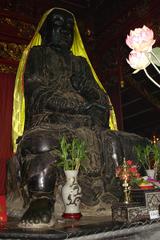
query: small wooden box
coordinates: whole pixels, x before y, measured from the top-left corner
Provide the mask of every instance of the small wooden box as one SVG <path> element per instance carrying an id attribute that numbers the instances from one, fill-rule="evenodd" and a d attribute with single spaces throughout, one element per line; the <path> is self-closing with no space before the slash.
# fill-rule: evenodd
<path id="1" fill-rule="evenodd" d="M 141 221 L 143 220 L 150 219 L 150 211 L 157 210 L 159 211 L 160 201 L 160 190 L 154 190 L 156 189 L 150 190 L 132 189 L 131 192 L 131 198 L 133 202 L 132 202 L 128 204 L 121 203 L 117 203 L 112 205 L 112 221 L 129 222 L 129 223 L 132 222 Z"/>
<path id="2" fill-rule="evenodd" d="M 131 192 L 131 197 L 134 203 L 135 202 L 139 202 L 148 208 L 148 210 L 157 210 L 159 209 L 160 201 L 160 191 L 159 189 L 147 190 L 136 189 L 132 189 Z"/>
<path id="3" fill-rule="evenodd" d="M 149 213 L 146 207 L 144 206 L 140 203 L 131 203 L 127 204 L 123 203 L 112 204 L 112 220 L 115 222 L 126 222 L 131 223 L 129 222 L 134 222 L 142 220 L 149 219 Z"/>

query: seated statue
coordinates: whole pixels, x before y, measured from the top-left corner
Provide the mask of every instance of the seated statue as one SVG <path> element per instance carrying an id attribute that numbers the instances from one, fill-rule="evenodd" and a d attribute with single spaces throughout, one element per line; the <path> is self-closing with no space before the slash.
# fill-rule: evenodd
<path id="1" fill-rule="evenodd" d="M 21 227 L 33 226 L 52 225 L 52 212 L 54 212 L 55 196 L 55 184 L 60 184 L 62 174 L 57 168 L 56 163 L 59 157 L 60 139 L 64 135 L 69 138 L 77 137 L 84 140 L 87 144 L 87 149 L 88 155 L 86 161 L 86 171 L 82 171 L 79 177 L 79 181 L 83 191 L 82 202 L 85 206 L 95 206 L 101 202 L 111 202 L 121 196 L 120 191 L 117 191 L 118 184 L 114 180 L 115 175 L 114 172 L 116 166 L 122 161 L 124 156 L 129 159 L 134 158 L 133 145 L 136 142 L 144 142 L 144 139 L 136 135 L 110 129 L 109 120 L 113 111 L 109 98 L 100 83 L 93 74 L 93 69 L 88 59 L 81 54 L 75 55 L 74 53 L 73 46 L 76 36 L 77 27 L 75 19 L 71 13 L 64 9 L 54 8 L 49 11 L 37 31 L 40 37 L 40 44 L 29 45 L 26 55 L 28 59 L 23 58 L 22 76 L 17 79 L 24 79 L 25 118 L 24 131 L 17 141 L 18 145 L 16 154 L 18 167 L 18 173 L 19 185 L 24 199 L 24 203 L 27 207 L 21 219 Z M 17 104 L 14 111 L 17 112 Z"/>

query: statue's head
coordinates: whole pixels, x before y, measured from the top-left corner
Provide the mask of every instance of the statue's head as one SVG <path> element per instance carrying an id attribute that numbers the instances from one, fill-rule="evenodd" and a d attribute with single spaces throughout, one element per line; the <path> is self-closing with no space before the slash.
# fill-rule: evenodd
<path id="1" fill-rule="evenodd" d="M 74 28 L 74 20 L 73 15 L 69 12 L 62 9 L 61 9 L 56 8 L 52 10 L 47 17 L 40 31 L 40 32 L 42 39 L 42 44 L 44 45 L 48 45 L 52 46 L 56 48 L 69 50 L 71 47 L 73 42 Z"/>

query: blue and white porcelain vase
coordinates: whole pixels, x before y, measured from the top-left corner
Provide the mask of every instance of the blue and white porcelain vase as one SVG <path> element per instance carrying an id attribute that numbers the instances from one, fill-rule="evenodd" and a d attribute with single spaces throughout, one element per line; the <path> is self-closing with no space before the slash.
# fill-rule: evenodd
<path id="1" fill-rule="evenodd" d="M 81 215 L 80 208 L 81 197 L 82 195 L 81 188 L 77 181 L 78 170 L 65 170 L 66 182 L 64 186 L 62 188 L 62 196 L 65 208 L 65 210 L 62 216 L 65 218 L 72 219 L 80 219 Z"/>

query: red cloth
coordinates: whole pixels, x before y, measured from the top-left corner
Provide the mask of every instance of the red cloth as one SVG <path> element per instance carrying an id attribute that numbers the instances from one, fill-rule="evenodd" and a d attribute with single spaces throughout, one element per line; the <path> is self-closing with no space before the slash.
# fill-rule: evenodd
<path id="1" fill-rule="evenodd" d="M 6 197 L 4 196 L 0 196 L 0 223 L 3 222 L 1 223 L 6 223 L 7 222 L 7 218 L 6 203 Z"/>
<path id="2" fill-rule="evenodd" d="M 7 160 L 11 159 L 12 153 L 12 143 L 11 136 L 12 120 L 12 116 L 13 96 L 15 77 L 15 75 L 13 74 L 0 73 L 0 195 L 5 195 L 6 191 L 6 168 Z"/>

